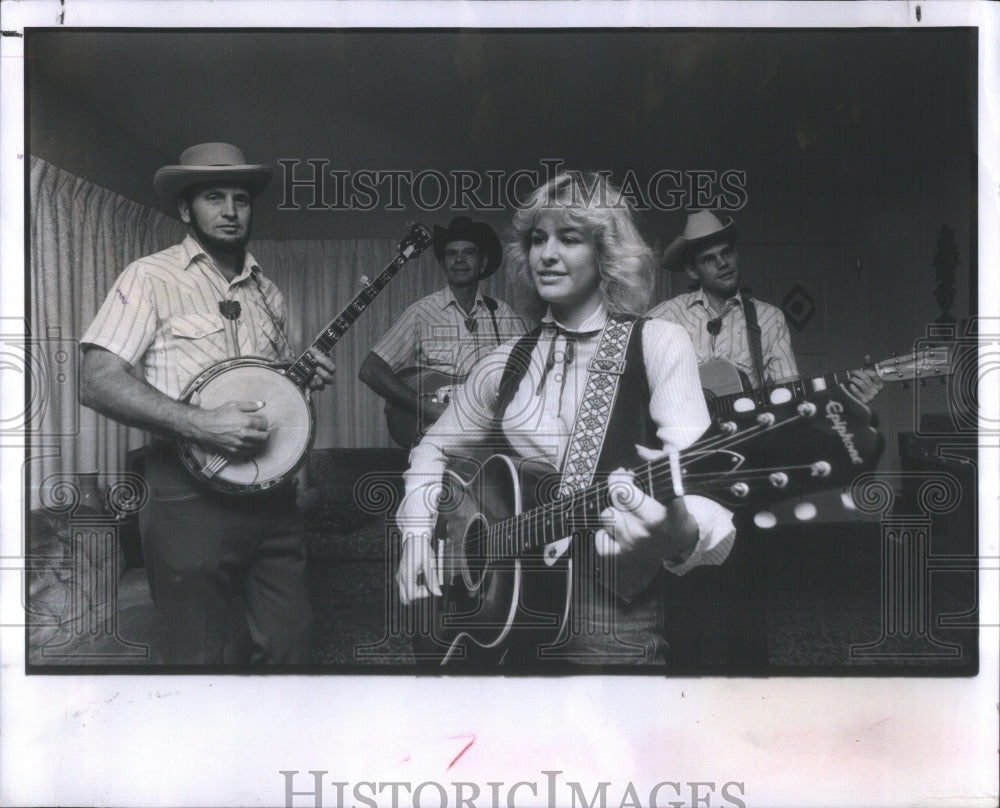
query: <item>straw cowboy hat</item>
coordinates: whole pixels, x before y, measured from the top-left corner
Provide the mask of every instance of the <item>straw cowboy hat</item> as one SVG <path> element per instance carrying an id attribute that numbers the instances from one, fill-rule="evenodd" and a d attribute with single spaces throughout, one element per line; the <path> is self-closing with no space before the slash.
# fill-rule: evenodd
<path id="1" fill-rule="evenodd" d="M 253 198 L 259 195 L 270 183 L 273 173 L 273 167 L 265 164 L 248 164 L 241 150 L 235 146 L 225 143 L 203 143 L 188 148 L 181 154 L 179 164 L 164 166 L 157 171 L 154 177 L 154 188 L 163 200 L 172 203 L 186 187 L 207 182 L 236 182 L 247 186 Z"/>
<path id="2" fill-rule="evenodd" d="M 728 221 L 724 223 L 710 211 L 703 210 L 689 215 L 683 233 L 672 241 L 662 254 L 661 265 L 668 270 L 679 270 L 683 268 L 687 256 L 694 250 L 701 246 L 735 238 L 735 223 L 731 217 L 727 217 Z"/>
<path id="3" fill-rule="evenodd" d="M 447 228 L 434 225 L 433 236 L 434 252 L 439 262 L 443 262 L 443 254 L 446 244 L 457 241 L 466 241 L 476 244 L 488 260 L 486 271 L 479 276 L 480 280 L 487 278 L 496 272 L 500 267 L 502 256 L 502 248 L 499 237 L 489 225 L 483 222 L 474 222 L 467 216 L 454 217 Z"/>

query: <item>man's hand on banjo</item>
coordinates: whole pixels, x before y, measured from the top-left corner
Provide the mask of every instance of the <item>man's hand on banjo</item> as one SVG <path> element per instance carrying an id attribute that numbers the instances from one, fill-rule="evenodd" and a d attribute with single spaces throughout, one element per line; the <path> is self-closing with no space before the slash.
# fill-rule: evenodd
<path id="1" fill-rule="evenodd" d="M 198 407 L 196 394 L 190 402 L 194 405 L 190 413 L 192 432 L 191 439 L 198 444 L 230 456 L 251 455 L 257 452 L 270 437 L 268 420 L 263 416 L 255 413 L 264 406 L 262 401 L 231 401 L 214 408 L 206 409 Z"/>
<path id="2" fill-rule="evenodd" d="M 317 364 L 314 374 L 310 379 L 308 383 L 308 387 L 310 391 L 319 391 L 329 384 L 332 384 L 336 368 L 335 364 L 330 357 L 322 353 L 311 352 L 310 355 L 316 360 Z"/>

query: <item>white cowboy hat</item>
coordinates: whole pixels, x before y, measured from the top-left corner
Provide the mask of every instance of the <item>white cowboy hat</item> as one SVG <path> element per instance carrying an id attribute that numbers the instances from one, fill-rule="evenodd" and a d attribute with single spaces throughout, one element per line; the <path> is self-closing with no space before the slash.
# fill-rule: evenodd
<path id="1" fill-rule="evenodd" d="M 703 210 L 689 215 L 683 233 L 674 239 L 664 252 L 661 259 L 661 266 L 670 270 L 679 270 L 683 268 L 685 258 L 689 251 L 703 244 L 735 238 L 735 223 L 731 217 L 727 217 L 728 221 L 724 223 L 710 211 Z"/>
<path id="2" fill-rule="evenodd" d="M 253 198 L 259 195 L 270 183 L 273 173 L 273 167 L 265 164 L 248 164 L 241 150 L 235 146 L 225 143 L 203 143 L 188 148 L 181 154 L 179 164 L 164 166 L 157 171 L 154 177 L 154 188 L 163 200 L 172 203 L 186 187 L 206 182 L 237 182 L 247 186 Z"/>

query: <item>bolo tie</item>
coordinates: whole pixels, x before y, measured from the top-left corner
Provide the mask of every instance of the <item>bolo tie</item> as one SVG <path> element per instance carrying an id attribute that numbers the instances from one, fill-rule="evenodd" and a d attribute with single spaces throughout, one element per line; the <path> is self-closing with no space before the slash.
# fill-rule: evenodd
<path id="1" fill-rule="evenodd" d="M 220 300 L 218 303 L 220 313 L 226 320 L 234 321 L 238 319 L 241 313 L 241 305 L 239 301 L 233 300 Z"/>

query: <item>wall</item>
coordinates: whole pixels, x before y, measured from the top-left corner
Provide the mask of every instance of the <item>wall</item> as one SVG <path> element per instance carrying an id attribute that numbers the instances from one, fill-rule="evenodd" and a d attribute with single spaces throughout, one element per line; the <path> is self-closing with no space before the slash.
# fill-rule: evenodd
<path id="1" fill-rule="evenodd" d="M 119 123 L 100 114 L 95 107 L 85 105 L 68 93 L 43 70 L 31 70 L 29 74 L 28 140 L 32 154 L 79 177 L 104 188 L 111 189 L 129 199 L 171 215 L 177 216 L 168 206 L 154 203 L 152 179 L 157 169 L 174 161 L 177 156 L 163 154 L 139 139 Z"/>

